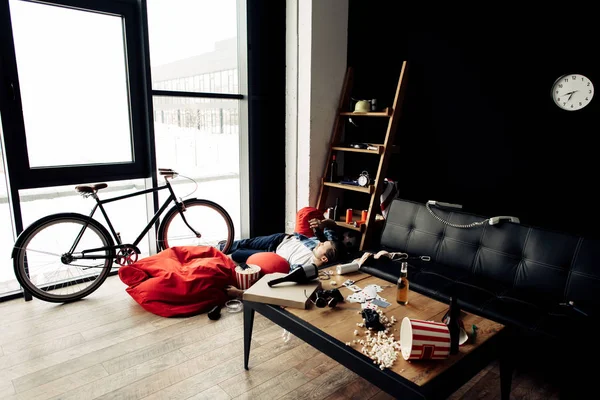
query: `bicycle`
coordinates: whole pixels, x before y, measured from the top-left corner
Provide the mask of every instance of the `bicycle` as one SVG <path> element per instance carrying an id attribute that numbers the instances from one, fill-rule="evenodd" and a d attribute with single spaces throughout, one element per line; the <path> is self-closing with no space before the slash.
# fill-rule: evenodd
<path id="1" fill-rule="evenodd" d="M 156 236 L 158 251 L 176 246 L 203 245 L 216 247 L 226 254 L 233 242 L 234 228 L 232 220 L 226 210 L 216 203 L 208 200 L 192 198 L 183 200 L 177 198 L 169 180 L 176 178 L 179 174 L 171 169 L 159 169 L 159 173 L 165 178 L 165 185 L 103 200 L 98 197 L 98 191 L 107 187 L 106 183 L 76 186 L 75 190 L 85 198 L 92 197 L 96 202 L 88 216 L 77 213 L 57 213 L 42 218 L 34 222 L 19 235 L 13 248 L 12 255 L 15 274 L 18 281 L 33 296 L 44 301 L 62 303 L 78 300 L 97 290 L 110 274 L 114 261 L 120 266 L 130 265 L 136 262 L 140 253 L 138 244 L 173 201 L 175 204 L 160 221 Z M 103 206 L 108 203 L 136 196 L 160 191 L 168 188 L 170 194 L 133 243 L 122 243 L 120 232 L 116 232 Z M 110 231 L 93 216 L 98 208 L 102 212 Z"/>

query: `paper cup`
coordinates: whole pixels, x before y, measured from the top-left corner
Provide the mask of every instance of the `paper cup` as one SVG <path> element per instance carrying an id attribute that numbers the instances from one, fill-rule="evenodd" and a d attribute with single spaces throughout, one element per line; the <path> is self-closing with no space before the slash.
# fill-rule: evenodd
<path id="1" fill-rule="evenodd" d="M 239 265 L 235 269 L 238 289 L 245 290 L 251 287 L 259 278 L 260 273 L 261 269 L 258 265 L 248 264 L 248 268 L 242 269 Z"/>
<path id="2" fill-rule="evenodd" d="M 402 321 L 400 333 L 401 352 L 404 360 L 431 359 L 444 359 L 449 356 L 450 348 L 450 333 L 448 327 L 443 323 L 412 319 L 404 317 Z"/>

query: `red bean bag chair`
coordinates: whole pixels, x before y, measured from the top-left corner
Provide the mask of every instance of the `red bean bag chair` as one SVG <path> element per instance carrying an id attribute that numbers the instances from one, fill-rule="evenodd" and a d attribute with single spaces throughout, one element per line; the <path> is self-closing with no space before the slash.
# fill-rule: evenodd
<path id="1" fill-rule="evenodd" d="M 273 272 L 290 273 L 290 268 L 289 264 L 286 259 L 273 252 L 261 252 L 253 254 L 246 260 L 246 264 L 257 265 L 261 268 L 260 275 L 261 277 L 266 274 L 275 273 Z"/>
<path id="2" fill-rule="evenodd" d="M 164 317 L 187 316 L 206 312 L 216 305 L 222 305 L 229 299 L 224 289 L 228 285 L 235 285 L 235 263 L 227 256 L 215 248 L 206 246 L 183 246 L 168 248 L 155 255 L 141 259 L 129 266 L 121 266 L 118 272 L 120 279 L 128 286 L 126 290 L 145 310 Z"/>
<path id="3" fill-rule="evenodd" d="M 317 209 L 313 207 L 304 207 L 297 212 L 296 217 L 295 232 L 299 233 L 305 236 L 310 237 L 314 236 L 314 232 L 309 225 L 309 220 L 316 218 L 320 220 L 324 220 L 324 212 Z"/>

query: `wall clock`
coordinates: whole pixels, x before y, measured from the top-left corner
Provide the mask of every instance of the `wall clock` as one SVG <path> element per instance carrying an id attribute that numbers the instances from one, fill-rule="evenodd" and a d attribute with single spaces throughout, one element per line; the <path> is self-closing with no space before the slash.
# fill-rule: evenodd
<path id="1" fill-rule="evenodd" d="M 582 109 L 589 104 L 593 97 L 594 93 L 594 88 L 590 79 L 583 75 L 579 74 L 570 74 L 559 77 L 552 86 L 552 97 L 556 105 L 563 110 L 574 111 Z"/>

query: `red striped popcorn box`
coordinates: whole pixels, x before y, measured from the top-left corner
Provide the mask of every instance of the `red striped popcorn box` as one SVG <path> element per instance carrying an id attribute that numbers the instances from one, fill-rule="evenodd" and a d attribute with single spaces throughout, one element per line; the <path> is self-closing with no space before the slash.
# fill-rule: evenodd
<path id="1" fill-rule="evenodd" d="M 258 265 L 248 264 L 246 269 L 242 269 L 242 267 L 238 265 L 235 269 L 238 289 L 245 290 L 251 287 L 259 278 L 260 273 L 261 269 Z"/>
<path id="2" fill-rule="evenodd" d="M 444 323 L 412 319 L 404 317 L 402 321 L 400 332 L 401 353 L 405 360 L 429 359 L 444 359 L 449 356 L 450 348 L 450 333 L 448 327 Z"/>

